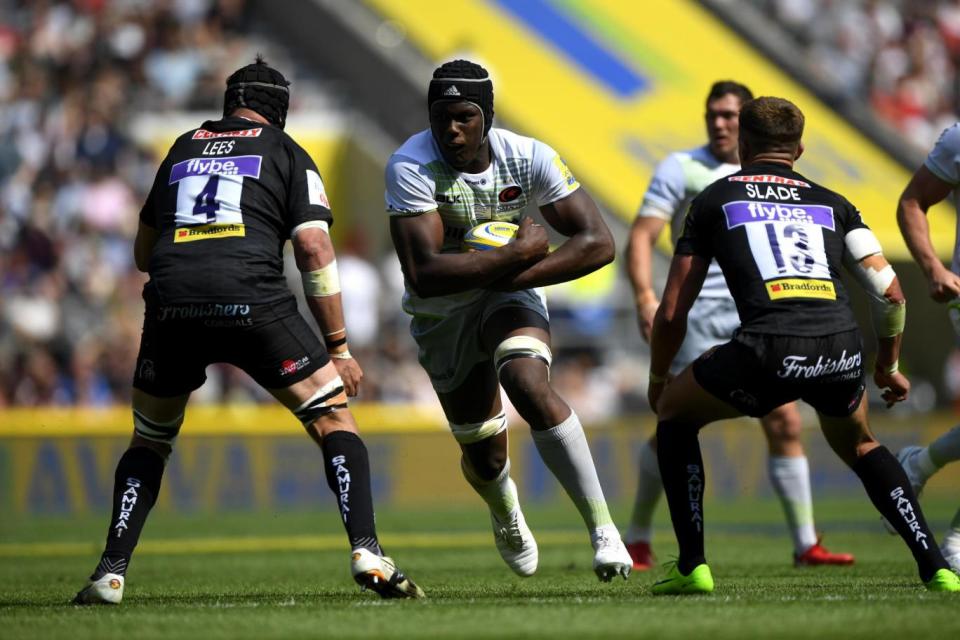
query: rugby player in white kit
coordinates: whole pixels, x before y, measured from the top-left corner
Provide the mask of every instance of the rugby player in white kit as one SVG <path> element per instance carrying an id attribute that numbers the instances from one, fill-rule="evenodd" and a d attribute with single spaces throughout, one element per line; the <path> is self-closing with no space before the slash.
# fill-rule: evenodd
<path id="1" fill-rule="evenodd" d="M 390 157 L 386 169 L 386 201 L 392 236 L 405 278 L 404 310 L 412 316 L 411 332 L 419 347 L 419 359 L 433 385 L 462 453 L 463 476 L 489 506 L 496 545 L 507 565 L 520 576 L 533 575 L 538 565 L 538 548 L 521 512 L 507 452 L 507 421 L 500 401 L 500 384 L 521 416 L 529 423 L 539 455 L 573 501 L 587 527 L 594 550 L 593 569 L 602 581 L 629 574 L 631 562 L 608 509 L 578 415 L 555 393 L 548 379 L 551 356 L 548 312 L 538 287 L 575 279 L 614 260 L 614 241 L 595 205 L 554 150 L 539 141 L 493 127 L 493 87 L 487 71 L 473 62 L 459 60 L 446 63 L 435 71 L 428 90 L 430 128 L 412 136 Z M 463 252 L 461 242 L 467 229 L 491 220 L 520 223 L 515 241 L 487 251 Z M 528 203 L 537 206 L 547 222 L 567 239 L 549 254 L 546 229 L 521 216 Z"/>

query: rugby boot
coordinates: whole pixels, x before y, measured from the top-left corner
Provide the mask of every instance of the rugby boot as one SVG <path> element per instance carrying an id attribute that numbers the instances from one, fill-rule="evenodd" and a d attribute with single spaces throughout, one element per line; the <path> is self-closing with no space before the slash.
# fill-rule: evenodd
<path id="1" fill-rule="evenodd" d="M 817 543 L 813 545 L 801 554 L 794 553 L 794 567 L 809 566 L 822 566 L 826 565 L 843 566 L 853 565 L 855 561 L 854 555 L 847 553 L 835 553 L 831 552 L 821 545 L 822 538 L 818 537 Z"/>
<path id="2" fill-rule="evenodd" d="M 653 595 L 691 595 L 711 593 L 714 589 L 714 581 L 708 565 L 704 563 L 697 566 L 686 576 L 681 573 L 676 563 L 672 562 L 665 577 L 654 584 L 651 588 Z"/>
<path id="3" fill-rule="evenodd" d="M 491 511 L 491 520 L 496 546 L 502 557 L 509 567 L 518 575 L 522 577 L 528 577 L 534 574 L 538 565 L 538 548 L 535 540 L 520 509 L 517 506 L 503 523 Z"/>
<path id="4" fill-rule="evenodd" d="M 960 576 L 949 569 L 939 569 L 930 580 L 924 582 L 927 590 L 935 592 L 960 592 Z"/>
<path id="5" fill-rule="evenodd" d="M 628 578 L 633 562 L 616 529 L 612 527 L 608 529 L 603 528 L 596 530 L 591 536 L 591 543 L 595 551 L 593 562 L 593 568 L 598 578 L 603 582 L 608 582 L 618 575 L 622 576 L 624 580 Z"/>
<path id="6" fill-rule="evenodd" d="M 122 600 L 124 589 L 124 576 L 113 573 L 107 573 L 96 580 L 91 580 L 88 585 L 78 592 L 71 604 L 80 605 L 113 604 L 119 604 Z"/>
<path id="7" fill-rule="evenodd" d="M 954 572 L 960 574 L 960 530 L 952 529 L 944 538 L 941 547 L 942 554 Z"/>
<path id="8" fill-rule="evenodd" d="M 627 543 L 626 548 L 632 559 L 632 571 L 646 571 L 652 568 L 655 563 L 655 559 L 649 542 L 643 541 L 639 541 L 631 543 Z"/>
<path id="9" fill-rule="evenodd" d="M 379 556 L 364 548 L 358 548 L 352 551 L 351 560 L 351 571 L 354 579 L 362 588 L 373 591 L 385 599 L 398 598 L 425 598 L 425 592 L 399 570 L 392 558 L 385 556 Z"/>

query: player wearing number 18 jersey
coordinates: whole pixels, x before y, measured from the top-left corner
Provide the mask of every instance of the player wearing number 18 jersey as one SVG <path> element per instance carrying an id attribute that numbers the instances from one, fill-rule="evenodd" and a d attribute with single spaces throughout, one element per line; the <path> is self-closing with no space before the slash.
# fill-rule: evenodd
<path id="1" fill-rule="evenodd" d="M 284 131 L 290 84 L 258 57 L 257 62 L 240 69 L 227 80 L 223 120 L 209 121 L 179 137 L 162 163 L 141 214 L 134 252 L 137 266 L 151 276 L 144 289 L 145 313 L 143 332 L 133 383 L 133 439 L 116 467 L 113 507 L 105 549 L 88 585 L 74 599 L 75 604 L 119 603 L 122 599 L 127 566 L 158 493 L 166 461 L 178 435 L 190 393 L 204 383 L 207 364 L 226 361 L 243 369 L 293 412 L 322 450 L 328 483 L 337 501 L 351 548 L 351 571 L 355 581 L 385 597 L 420 597 L 424 593 L 382 553 L 375 529 L 367 453 L 347 404 L 347 396 L 354 396 L 363 374 L 348 352 L 334 251 L 327 232 L 333 218 L 321 178 L 311 158 Z M 310 309 L 327 341 L 326 350 L 302 318 L 283 275 L 283 245 L 290 238 Z"/>
<path id="2" fill-rule="evenodd" d="M 861 479 L 873 504 L 895 527 L 914 555 L 921 578 L 932 591 L 960 591 L 960 580 L 949 569 L 927 525 L 906 475 L 892 454 L 874 439 L 867 422 L 861 340 L 839 273 L 844 264 L 871 297 L 879 346 L 874 378 L 889 406 L 906 398 L 910 383 L 896 370 L 906 306 L 895 273 L 884 258 L 878 241 L 861 219 L 859 212 L 843 198 L 792 170 L 802 151 L 803 115 L 794 104 L 779 98 L 761 98 L 745 103 L 740 114 L 739 153 L 744 169 L 709 186 L 691 203 L 671 267 L 664 295 L 653 324 L 650 403 L 656 410 L 659 465 L 680 550 L 678 561 L 652 589 L 657 594 L 705 593 L 713 590 L 713 579 L 705 560 L 703 494 L 705 481 L 698 437 L 699 429 L 711 422 L 743 415 L 760 416 L 783 403 L 801 399 L 815 407 L 827 442 Z M 703 282 L 712 258 L 720 265 L 737 307 L 742 327 L 731 341 L 705 353 L 664 387 L 666 373 L 683 340 L 688 313 Z"/>

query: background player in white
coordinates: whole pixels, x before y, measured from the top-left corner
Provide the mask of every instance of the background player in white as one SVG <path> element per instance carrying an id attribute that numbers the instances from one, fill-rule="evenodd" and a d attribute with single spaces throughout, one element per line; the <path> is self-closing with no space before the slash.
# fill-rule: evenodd
<path id="1" fill-rule="evenodd" d="M 902 194 L 897 211 L 897 220 L 906 243 L 929 283 L 931 297 L 937 302 L 946 304 L 953 327 L 960 339 L 960 244 L 960 232 L 955 246 L 951 269 L 947 269 L 939 259 L 932 245 L 926 213 L 930 207 L 942 201 L 953 191 L 956 200 L 956 188 L 960 183 L 960 122 L 945 130 L 923 164 L 915 173 Z M 953 428 L 925 447 L 913 446 L 902 449 L 897 456 L 907 473 L 915 490 L 919 492 L 929 477 L 947 463 L 960 459 L 960 426 Z M 943 554 L 954 570 L 960 572 L 960 510 L 958 510 L 942 543 Z"/>
<path id="2" fill-rule="evenodd" d="M 669 224 L 673 241 L 679 236 L 690 201 L 708 185 L 739 170 L 738 143 L 738 114 L 743 103 L 753 98 L 747 86 L 731 81 L 718 81 L 712 86 L 707 96 L 705 116 L 708 144 L 688 151 L 673 153 L 658 165 L 632 227 L 626 253 L 628 274 L 633 285 L 641 335 L 649 343 L 653 318 L 660 304 L 653 286 L 652 251 L 664 227 Z M 760 419 L 769 448 L 768 469 L 771 482 L 784 510 L 794 545 L 794 561 L 796 565 L 853 564 L 854 558 L 850 554 L 830 552 L 820 544 L 814 524 L 808 462 L 800 439 L 801 419 L 795 403 L 788 403 Z M 700 294 L 690 313 L 686 338 L 670 369 L 670 375 L 676 375 L 708 348 L 727 342 L 740 324 L 735 305 L 718 264 L 712 262 Z M 653 515 L 663 490 L 656 454 L 656 435 L 640 450 L 638 486 L 630 522 L 624 536 L 635 570 L 648 570 L 654 564 L 651 549 Z"/>
<path id="3" fill-rule="evenodd" d="M 602 580 L 629 573 L 631 563 L 607 507 L 583 430 L 576 415 L 548 383 L 551 357 L 548 315 L 543 297 L 536 287 L 574 279 L 614 260 L 614 242 L 596 207 L 554 150 L 539 141 L 492 127 L 494 88 L 485 68 L 459 59 L 436 69 L 428 91 L 430 128 L 411 137 L 391 156 L 386 169 L 386 201 L 393 239 L 405 278 L 404 310 L 412 315 L 411 332 L 419 346 L 419 360 L 429 376 L 463 455 L 461 465 L 465 478 L 489 506 L 497 548 L 508 565 L 521 577 L 534 574 L 539 559 L 536 543 L 524 520 L 510 473 L 505 415 L 501 405 L 499 384 L 531 428 L 533 439 L 542 459 L 564 488 L 584 519 L 595 551 L 593 567 Z M 489 219 L 520 223 L 515 242 L 490 251 L 462 253 L 461 241 L 466 230 Z M 547 231 L 521 215 L 527 204 L 535 204 L 549 224 L 568 239 L 549 255 Z"/>

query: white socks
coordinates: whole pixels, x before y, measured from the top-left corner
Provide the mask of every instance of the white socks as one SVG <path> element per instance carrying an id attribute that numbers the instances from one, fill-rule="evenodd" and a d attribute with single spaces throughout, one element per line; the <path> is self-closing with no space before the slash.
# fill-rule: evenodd
<path id="1" fill-rule="evenodd" d="M 814 527 L 812 497 L 810 485 L 808 461 L 805 456 L 794 457 L 770 456 L 768 460 L 768 469 L 771 482 L 784 510 L 796 552 L 800 555 L 817 543 L 817 535 Z"/>
<path id="2" fill-rule="evenodd" d="M 494 515 L 501 521 L 507 520 L 510 514 L 518 506 L 518 499 L 516 487 L 509 475 L 511 465 L 508 459 L 501 473 L 494 479 L 487 481 L 479 479 L 469 467 L 465 459 L 461 457 L 461 470 L 467 481 L 487 504 Z"/>
<path id="3" fill-rule="evenodd" d="M 950 462 L 960 459 L 960 425 L 948 431 L 935 440 L 922 452 L 917 456 L 921 469 L 928 477 L 941 467 Z M 929 461 L 930 467 L 926 466 Z"/>
<path id="4" fill-rule="evenodd" d="M 659 469 L 657 454 L 648 441 L 641 444 L 639 456 L 639 480 L 632 513 L 630 521 L 624 537 L 625 543 L 645 542 L 650 543 L 652 539 L 652 521 L 655 510 L 663 491 L 663 486 Z"/>
<path id="5" fill-rule="evenodd" d="M 600 528 L 613 524 L 599 481 L 596 470 L 583 429 L 575 412 L 571 411 L 570 416 L 558 425 L 546 430 L 531 430 L 532 438 L 543 461 L 560 483 L 574 503 L 591 533 Z"/>

